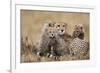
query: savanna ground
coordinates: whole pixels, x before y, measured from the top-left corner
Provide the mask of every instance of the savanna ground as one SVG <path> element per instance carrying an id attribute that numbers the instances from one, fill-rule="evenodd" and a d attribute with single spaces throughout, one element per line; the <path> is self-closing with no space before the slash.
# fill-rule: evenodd
<path id="1" fill-rule="evenodd" d="M 21 16 L 20 15 L 21 19 L 21 23 L 20 21 L 21 29 L 21 63 L 28 62 L 39 62 L 43 61 L 41 62 L 50 61 L 55 61 L 55 58 L 53 57 L 49 58 L 51 57 L 44 56 L 46 57 L 41 57 L 36 55 L 36 47 L 40 39 L 40 36 L 42 31 L 41 31 L 43 27 L 43 25 L 45 22 L 51 20 L 49 21 L 60 22 L 64 22 L 68 24 L 68 26 L 66 30 L 71 36 L 74 29 L 74 26 L 78 24 L 83 24 L 84 28 L 85 35 L 84 40 L 88 42 L 89 42 L 89 13 L 82 13 L 76 12 L 78 13 L 73 12 L 75 13 L 71 12 L 58 12 L 42 11 L 26 10 L 21 10 L 21 14 L 20 12 Z M 63 61 L 78 60 L 88 60 L 90 56 L 89 51 L 88 52 L 86 55 L 82 56 L 78 55 L 76 56 L 66 55 L 59 57 L 60 58 L 56 61 Z"/>

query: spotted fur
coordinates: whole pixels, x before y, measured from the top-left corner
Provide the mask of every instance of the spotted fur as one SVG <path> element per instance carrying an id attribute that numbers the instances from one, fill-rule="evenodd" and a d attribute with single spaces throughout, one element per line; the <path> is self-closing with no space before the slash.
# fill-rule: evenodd
<path id="1" fill-rule="evenodd" d="M 89 43 L 85 41 L 78 38 L 76 38 L 72 40 L 69 46 L 70 52 L 71 55 L 75 55 L 86 54 L 89 49 Z"/>

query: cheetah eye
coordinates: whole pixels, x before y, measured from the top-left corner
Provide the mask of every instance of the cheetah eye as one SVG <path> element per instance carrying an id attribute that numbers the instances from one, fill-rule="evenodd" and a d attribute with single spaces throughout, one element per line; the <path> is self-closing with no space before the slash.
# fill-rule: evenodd
<path id="1" fill-rule="evenodd" d="M 60 27 L 60 25 L 57 26 Z"/>
<path id="2" fill-rule="evenodd" d="M 51 23 L 49 23 L 49 27 L 51 27 Z"/>
<path id="3" fill-rule="evenodd" d="M 62 26 L 65 27 L 65 25 Z"/>
<path id="4" fill-rule="evenodd" d="M 80 27 L 80 29 L 83 29 L 83 27 Z"/>

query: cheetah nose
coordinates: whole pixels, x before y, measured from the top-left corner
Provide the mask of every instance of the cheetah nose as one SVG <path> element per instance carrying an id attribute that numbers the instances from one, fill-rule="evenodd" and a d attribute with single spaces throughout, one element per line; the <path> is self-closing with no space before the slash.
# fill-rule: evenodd
<path id="1" fill-rule="evenodd" d="M 60 30 L 63 32 L 65 30 Z"/>
<path id="2" fill-rule="evenodd" d="M 54 34 L 52 34 L 52 38 L 55 38 Z"/>

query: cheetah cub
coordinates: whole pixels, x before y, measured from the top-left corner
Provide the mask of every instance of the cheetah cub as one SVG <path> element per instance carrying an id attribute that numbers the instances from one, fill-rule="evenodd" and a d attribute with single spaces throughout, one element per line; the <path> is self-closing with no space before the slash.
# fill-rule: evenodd
<path id="1" fill-rule="evenodd" d="M 87 54 L 87 53 L 89 49 L 89 43 L 85 41 L 78 38 L 74 38 L 71 42 L 69 46 L 70 48 L 70 55 L 81 55 L 79 56 L 83 55 Z"/>
<path id="2" fill-rule="evenodd" d="M 84 29 L 83 24 L 77 24 L 79 25 L 75 25 L 74 31 L 73 34 L 73 38 L 74 38 L 84 39 Z"/>
<path id="3" fill-rule="evenodd" d="M 56 55 L 61 56 L 62 56 L 68 53 L 68 44 L 65 40 L 65 36 L 64 38 L 66 32 L 67 24 L 63 22 L 57 22 L 55 25 L 56 32 L 57 46 L 56 51 Z"/>
<path id="4" fill-rule="evenodd" d="M 37 55 L 44 56 L 50 55 L 50 54 L 54 52 L 52 51 L 54 47 L 55 49 L 55 43 L 57 42 L 55 36 L 54 24 L 56 23 L 52 22 L 47 22 L 49 23 L 45 23 L 42 31 L 41 37 L 39 42 Z"/>
<path id="5" fill-rule="evenodd" d="M 77 24 L 79 25 L 75 25 L 75 28 L 73 32 L 73 39 L 70 44 L 69 46 L 70 50 L 70 55 L 81 55 L 79 56 L 83 55 L 87 54 L 87 53 L 89 49 L 89 42 L 86 42 L 84 39 L 84 29 L 82 24 Z"/>

